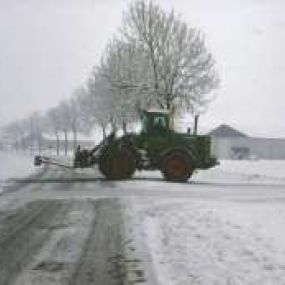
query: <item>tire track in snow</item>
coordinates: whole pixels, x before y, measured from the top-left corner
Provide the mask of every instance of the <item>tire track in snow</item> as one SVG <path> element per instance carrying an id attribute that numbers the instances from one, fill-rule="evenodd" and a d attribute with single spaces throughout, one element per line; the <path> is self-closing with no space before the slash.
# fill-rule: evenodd
<path id="1" fill-rule="evenodd" d="M 123 239 L 123 225 L 122 216 L 120 212 L 120 206 L 117 200 L 105 199 L 93 202 L 94 215 L 89 234 L 86 239 L 84 248 L 78 262 L 70 281 L 69 285 L 90 284 L 102 285 L 105 284 L 112 285 L 125 284 L 126 276 L 126 269 L 124 266 L 120 266 L 114 261 L 117 256 L 122 255 L 123 249 L 122 245 Z"/>
<path id="2" fill-rule="evenodd" d="M 39 200 L 28 203 L 21 207 L 7 212 L 0 222 L 0 285 L 35 285 L 39 284 L 46 285 L 57 284 L 80 285 L 87 285 L 91 284 L 104 285 L 146 284 L 143 261 L 136 257 L 136 253 L 132 251 L 132 255 L 126 252 L 126 248 L 129 244 L 126 234 L 121 204 L 118 199 L 105 199 L 95 200 L 87 199 L 81 200 L 73 199 L 63 200 Z"/>
<path id="3" fill-rule="evenodd" d="M 24 267 L 31 259 L 44 243 L 50 234 L 50 231 L 44 228 L 57 214 L 62 205 L 60 203 L 53 201 L 38 201 L 36 202 L 31 202 L 24 207 L 6 216 L 2 222 L 0 241 L 0 285 L 12 284 L 18 275 Z"/>

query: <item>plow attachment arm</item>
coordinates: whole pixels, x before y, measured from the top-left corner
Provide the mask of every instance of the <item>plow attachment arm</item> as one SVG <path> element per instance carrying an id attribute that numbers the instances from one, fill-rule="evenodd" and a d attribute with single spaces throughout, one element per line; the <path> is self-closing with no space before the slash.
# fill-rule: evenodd
<path id="1" fill-rule="evenodd" d="M 115 138 L 115 134 L 113 131 L 112 133 L 91 150 L 85 149 L 81 149 L 79 144 L 78 146 L 74 157 L 74 159 L 72 165 L 67 165 L 60 161 L 53 158 L 38 155 L 34 157 L 34 166 L 40 166 L 44 164 L 47 165 L 55 165 L 60 167 L 69 168 L 86 168 L 91 167 L 97 164 L 100 156 L 105 147 L 109 145 L 114 139 Z"/>
<path id="2" fill-rule="evenodd" d="M 60 167 L 69 168 L 75 168 L 72 166 L 64 164 L 61 162 L 55 159 L 43 156 L 38 155 L 34 157 L 34 166 L 38 166 L 38 167 L 44 164 L 47 165 L 55 165 Z"/>

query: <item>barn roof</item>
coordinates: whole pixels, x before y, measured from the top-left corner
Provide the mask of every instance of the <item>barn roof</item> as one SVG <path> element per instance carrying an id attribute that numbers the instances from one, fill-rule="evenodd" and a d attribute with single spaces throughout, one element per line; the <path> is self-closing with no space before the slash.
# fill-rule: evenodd
<path id="1" fill-rule="evenodd" d="M 248 137 L 247 135 L 225 124 L 222 124 L 208 133 L 208 135 L 216 137 Z"/>

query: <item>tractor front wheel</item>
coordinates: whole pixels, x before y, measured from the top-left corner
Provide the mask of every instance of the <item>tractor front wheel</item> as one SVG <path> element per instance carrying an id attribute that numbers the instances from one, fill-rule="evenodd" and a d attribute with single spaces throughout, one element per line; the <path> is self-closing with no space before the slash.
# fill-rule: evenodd
<path id="1" fill-rule="evenodd" d="M 191 176 L 194 170 L 190 160 L 187 155 L 179 152 L 175 152 L 166 156 L 163 160 L 162 165 L 162 169 L 161 169 L 165 179 L 169 181 L 180 182 L 186 182 Z"/>
<path id="2" fill-rule="evenodd" d="M 99 161 L 99 169 L 102 174 L 108 179 L 113 180 L 127 179 L 131 178 L 135 171 L 135 167 L 136 165 L 134 157 L 131 151 L 130 151 L 126 149 L 124 150 L 119 150 L 115 152 L 110 151 L 106 151 L 104 155 L 102 155 Z"/>

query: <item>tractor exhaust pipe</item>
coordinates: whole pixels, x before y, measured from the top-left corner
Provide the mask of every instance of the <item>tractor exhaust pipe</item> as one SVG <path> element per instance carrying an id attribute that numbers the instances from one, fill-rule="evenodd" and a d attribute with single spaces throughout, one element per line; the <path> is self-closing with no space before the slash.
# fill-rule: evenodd
<path id="1" fill-rule="evenodd" d="M 198 131 L 198 125 L 199 115 L 195 115 L 194 120 L 194 135 L 197 135 Z"/>

